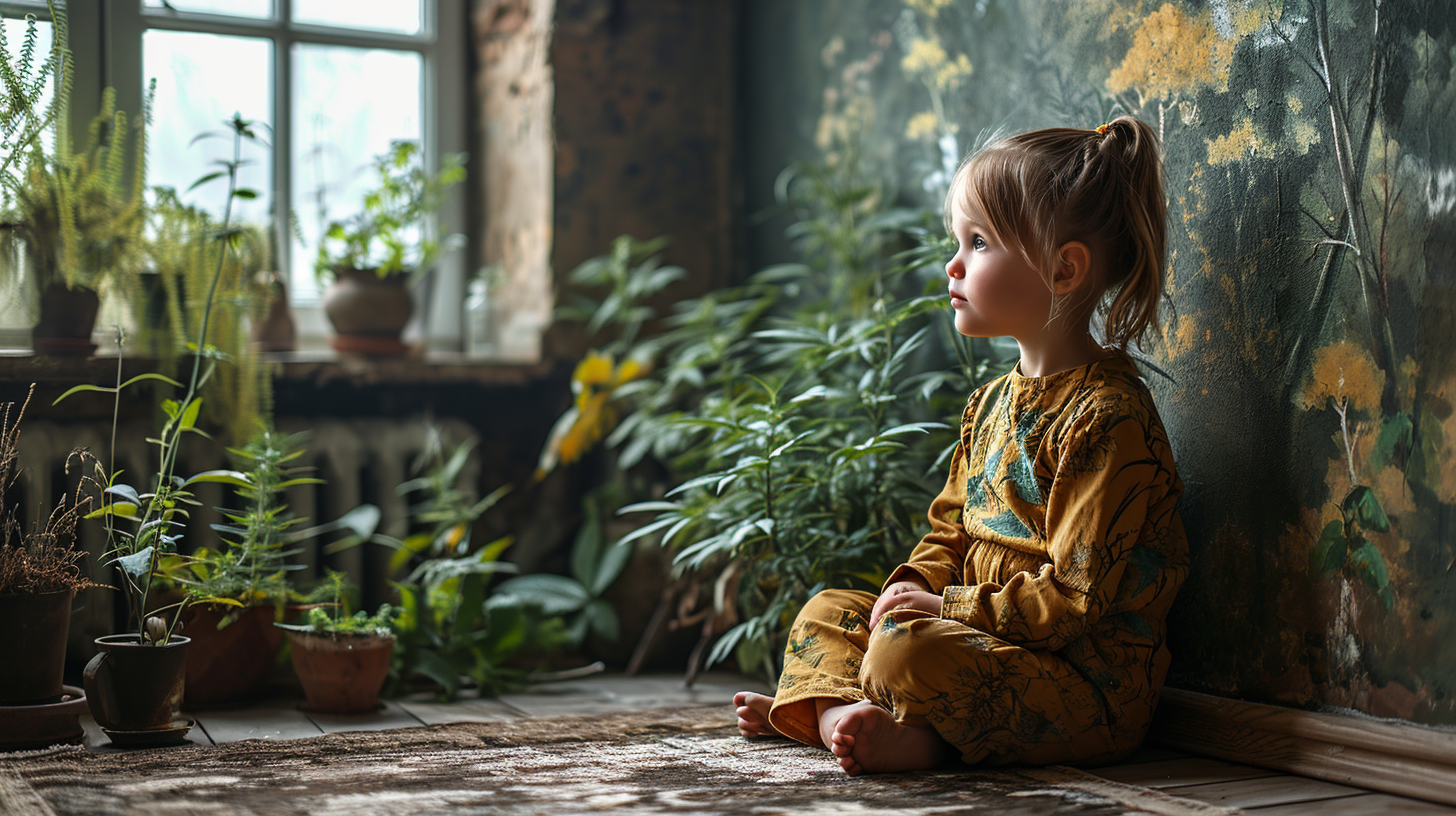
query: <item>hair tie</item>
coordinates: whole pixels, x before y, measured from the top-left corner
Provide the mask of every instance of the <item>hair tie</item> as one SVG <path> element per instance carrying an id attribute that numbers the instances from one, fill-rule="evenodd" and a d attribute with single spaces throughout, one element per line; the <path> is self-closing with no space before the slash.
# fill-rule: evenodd
<path id="1" fill-rule="evenodd" d="M 1105 135 L 1109 128 L 1110 124 L 1106 124 L 1100 125 L 1095 129 L 1099 135 Z"/>

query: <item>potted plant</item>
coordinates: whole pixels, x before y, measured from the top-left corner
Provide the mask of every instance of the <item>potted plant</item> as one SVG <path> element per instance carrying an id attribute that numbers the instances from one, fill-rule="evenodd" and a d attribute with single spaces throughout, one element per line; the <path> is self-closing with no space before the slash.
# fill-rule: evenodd
<path id="1" fill-rule="evenodd" d="M 323 296 L 323 307 L 336 333 L 332 346 L 338 351 L 371 355 L 399 355 L 408 350 L 399 338 L 414 309 L 408 286 L 416 276 L 427 272 L 441 253 L 459 247 L 460 235 L 444 236 L 433 218 L 449 188 L 465 179 L 464 154 L 446 154 L 438 174 L 427 173 L 416 141 L 394 141 L 390 150 L 372 160 L 379 185 L 363 196 L 363 210 L 347 219 L 333 221 L 324 229 L 314 270 L 321 280 L 330 280 Z"/>
<path id="2" fill-rule="evenodd" d="M 199 207 L 184 203 L 174 188 L 154 186 L 143 252 L 147 271 L 140 276 L 144 284 L 135 291 L 132 307 L 136 325 L 147 327 L 151 336 L 143 339 L 163 370 L 171 373 L 176 367 L 179 354 L 191 353 L 201 319 L 202 297 L 211 286 L 219 226 L 216 217 Z M 220 353 L 221 363 L 203 388 L 204 422 L 224 428 L 228 439 L 239 446 L 252 436 L 259 423 L 265 391 L 266 368 L 250 350 L 248 316 L 263 300 L 267 292 L 256 280 L 273 256 L 267 232 L 253 224 L 235 225 L 234 239 L 221 268 L 213 300 L 226 306 L 211 311 L 208 340 Z"/>
<path id="3" fill-rule="evenodd" d="M 0 407 L 0 625 L 7 634 L 6 660 L 0 663 L 0 750 L 72 740 L 81 734 L 78 716 L 86 708 L 81 690 L 63 685 L 64 658 L 73 600 L 76 591 L 96 585 L 82 574 L 79 563 L 84 553 L 71 547 L 80 513 L 89 500 L 80 490 L 69 504 L 63 499 L 44 522 L 24 533 L 13 509 L 5 506 L 5 494 L 19 480 L 19 426 L 27 405 L 23 404 L 12 419 L 13 402 Z M 72 456 L 85 457 L 89 455 L 79 451 Z"/>
<path id="4" fill-rule="evenodd" d="M 363 611 L 347 614 L 345 577 L 342 573 L 330 571 L 320 590 L 329 603 L 311 606 L 303 624 L 276 624 L 287 631 L 290 642 L 293 665 L 305 692 L 308 708 L 316 712 L 347 714 L 368 712 L 377 705 L 379 693 L 389 672 L 395 641 L 393 630 L 397 613 L 389 604 L 383 604 L 373 615 Z"/>
<path id="5" fill-rule="evenodd" d="M 184 703 L 190 708 L 227 706 L 242 702 L 254 693 L 269 674 L 284 634 L 272 624 L 292 593 L 286 574 L 302 566 L 286 564 L 287 557 L 300 551 L 288 548 L 296 539 L 291 529 L 303 519 L 293 518 L 283 500 L 284 491 L 299 485 L 324 483 L 319 479 L 296 475 L 302 470 L 288 465 L 304 454 L 299 437 L 282 434 L 263 423 L 244 447 L 230 450 L 238 462 L 240 508 L 223 510 L 227 522 L 213 527 L 223 538 L 223 548 L 198 548 L 186 559 L 174 555 L 164 569 L 192 600 L 182 613 L 182 630 L 193 639 L 187 653 Z M 220 597 L 236 603 L 218 603 Z"/>
<path id="6" fill-rule="evenodd" d="M 38 141 L 31 146 L 20 183 L 11 188 L 7 210 L 0 224 L 0 267 L 10 277 L 19 277 L 21 267 L 28 268 L 39 302 L 39 320 L 32 330 L 34 350 L 39 354 L 85 356 L 96 350 L 91 338 L 103 290 L 111 285 L 126 287 L 137 279 L 144 213 L 141 161 L 128 162 L 128 125 L 125 113 L 116 109 L 113 89 L 105 90 L 100 110 L 89 126 L 87 147 L 82 152 L 72 152 L 64 117 L 57 117 L 55 150 L 47 155 Z M 145 131 L 139 122 L 135 156 L 145 152 Z M 131 182 L 126 179 L 127 164 L 136 164 Z"/>
<path id="7" fill-rule="evenodd" d="M 226 210 L 218 233 L 217 260 L 204 302 L 191 374 L 183 399 L 162 401 L 167 420 L 153 443 L 159 447 L 160 463 L 154 478 L 141 489 L 116 481 L 120 473 L 100 471 L 98 479 L 105 487 L 102 506 L 86 516 L 105 518 L 108 536 L 107 565 L 116 565 L 134 632 L 97 638 L 98 653 L 85 670 L 87 697 L 95 719 L 116 741 L 147 745 L 183 739 L 191 723 L 175 721 L 183 695 L 186 638 L 174 632 L 189 597 L 157 609 L 152 591 L 164 577 L 161 568 L 164 558 L 176 551 L 180 535 L 176 529 L 196 502 L 190 490 L 198 483 L 213 482 L 247 485 L 244 475 L 231 470 L 209 471 L 186 477 L 176 474 L 180 444 L 185 433 L 202 433 L 196 424 L 202 407 L 200 390 L 215 368 L 217 353 L 206 344 L 214 297 L 227 255 L 241 231 L 229 228 L 232 201 L 254 195 L 235 186 L 242 140 L 255 138 L 251 123 L 236 116 L 229 124 L 233 131 L 233 159 L 224 163 L 229 184 Z M 141 380 L 159 380 L 181 388 L 182 383 L 150 371 L 111 387 L 79 385 L 62 394 L 57 403 L 83 390 L 110 393 L 119 401 L 122 390 Z M 241 605 L 234 599 L 208 598 L 209 602 Z M 169 620 L 161 614 L 174 609 L 179 613 Z"/>

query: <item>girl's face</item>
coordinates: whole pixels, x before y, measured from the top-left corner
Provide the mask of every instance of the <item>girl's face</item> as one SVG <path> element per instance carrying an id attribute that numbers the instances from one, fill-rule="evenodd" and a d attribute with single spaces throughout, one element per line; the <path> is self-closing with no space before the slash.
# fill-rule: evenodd
<path id="1" fill-rule="evenodd" d="M 958 206 L 953 213 L 952 231 L 959 244 L 958 251 L 947 264 L 948 285 L 956 330 L 965 336 L 980 337 L 1008 336 L 1026 338 L 1042 330 L 1046 325 L 1052 304 L 1052 293 L 1040 273 L 1025 260 L 1018 247 L 1000 240 L 977 213 L 963 213 Z"/>

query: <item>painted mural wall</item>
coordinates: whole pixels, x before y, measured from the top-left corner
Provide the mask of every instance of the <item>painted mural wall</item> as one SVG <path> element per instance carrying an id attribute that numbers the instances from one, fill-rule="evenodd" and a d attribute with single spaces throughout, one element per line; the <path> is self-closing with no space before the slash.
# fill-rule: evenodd
<path id="1" fill-rule="evenodd" d="M 1342 708 L 1434 725 L 1456 725 L 1456 258 L 1456 9 L 1448 2 L 1333 0 L 1218 0 L 1214 2 L 989 0 L 751 0 L 745 9 L 744 106 L 749 205 L 765 204 L 773 174 L 788 160 L 851 145 L 908 200 L 938 207 L 950 174 L 981 133 L 997 128 L 1092 127 L 1126 111 L 1152 124 L 1163 136 L 1170 203 L 1171 270 L 1162 339 L 1144 350 L 1168 376 L 1149 373 L 1187 487 L 1182 510 L 1193 548 L 1193 571 L 1172 620 L 1174 686 L 1308 708 Z M 770 260 L 777 250 L 772 224 L 749 236 L 754 260 Z"/>

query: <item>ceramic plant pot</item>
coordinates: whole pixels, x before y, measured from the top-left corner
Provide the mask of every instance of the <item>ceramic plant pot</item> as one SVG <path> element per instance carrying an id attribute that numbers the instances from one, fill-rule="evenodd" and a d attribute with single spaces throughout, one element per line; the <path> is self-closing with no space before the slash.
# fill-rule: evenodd
<path id="1" fill-rule="evenodd" d="M 334 270 L 334 280 L 323 293 L 322 306 L 335 331 L 332 346 L 336 351 L 374 356 L 396 356 L 405 354 L 409 349 L 401 340 L 401 335 L 413 312 L 413 305 L 409 285 L 409 276 L 403 274 L 380 277 L 372 270 L 341 268 Z"/>
<path id="2" fill-rule="evenodd" d="M 98 637 L 94 642 L 100 651 L 86 666 L 83 676 L 86 695 L 92 715 L 101 727 L 110 731 L 137 732 L 171 727 L 177 718 L 184 695 L 186 655 L 189 638 L 175 635 L 163 646 L 141 644 L 138 633 Z"/>
<path id="3" fill-rule="evenodd" d="M 43 289 L 40 296 L 40 321 L 31 329 L 34 353 L 55 356 L 90 356 L 96 349 L 96 344 L 91 340 L 99 307 L 99 295 L 92 289 L 81 287 L 70 289 L 63 284 L 51 283 Z"/>
<path id="4" fill-rule="evenodd" d="M 55 703 L 61 701 L 65 651 L 69 627 L 74 589 L 36 594 L 0 594 L 0 632 L 6 632 L 6 658 L 0 662 L 0 705 L 31 705 Z"/>
<path id="5" fill-rule="evenodd" d="M 186 651 L 186 671 L 184 703 L 188 709 L 228 707 L 245 703 L 262 687 L 272 668 L 283 639 L 283 631 L 273 625 L 276 610 L 268 606 L 247 608 L 227 625 L 219 629 L 218 624 L 233 610 L 219 605 L 189 605 L 183 614 L 181 629 L 192 640 Z"/>
<path id="6" fill-rule="evenodd" d="M 313 711 L 344 714 L 361 713 L 373 710 L 388 672 L 395 639 L 392 635 L 340 635 L 336 637 L 289 630 L 293 665 L 305 692 L 308 708 Z"/>

